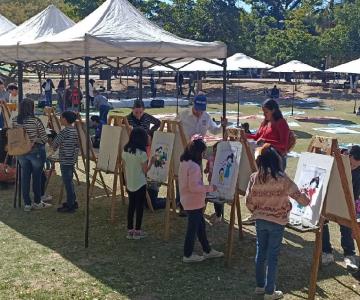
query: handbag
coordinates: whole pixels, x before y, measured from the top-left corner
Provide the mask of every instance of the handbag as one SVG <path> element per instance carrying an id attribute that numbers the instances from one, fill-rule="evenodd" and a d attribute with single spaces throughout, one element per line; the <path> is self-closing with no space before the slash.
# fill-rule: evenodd
<path id="1" fill-rule="evenodd" d="M 8 141 L 7 148 L 8 154 L 12 156 L 17 156 L 24 155 L 28 153 L 32 150 L 33 146 L 25 129 L 25 128 L 21 127 L 17 127 L 17 128 L 8 129 L 7 132 L 7 137 Z"/>

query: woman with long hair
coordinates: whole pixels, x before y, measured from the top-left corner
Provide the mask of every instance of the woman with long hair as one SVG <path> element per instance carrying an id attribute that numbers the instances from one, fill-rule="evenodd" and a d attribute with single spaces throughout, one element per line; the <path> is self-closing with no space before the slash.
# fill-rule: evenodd
<path id="1" fill-rule="evenodd" d="M 32 150 L 28 153 L 17 157 L 21 167 L 21 181 L 22 195 L 25 203 L 24 210 L 28 212 L 34 209 L 42 209 L 52 206 L 41 201 L 41 179 L 44 165 L 46 158 L 45 145 L 48 140 L 44 127 L 40 119 L 36 118 L 34 115 L 34 102 L 30 100 L 23 100 L 19 105 L 19 114 L 13 121 L 13 127 L 23 127 L 25 130 L 30 140 L 33 145 Z M 33 205 L 30 196 L 30 183 L 32 179 L 32 188 L 34 196 L 34 202 Z"/>

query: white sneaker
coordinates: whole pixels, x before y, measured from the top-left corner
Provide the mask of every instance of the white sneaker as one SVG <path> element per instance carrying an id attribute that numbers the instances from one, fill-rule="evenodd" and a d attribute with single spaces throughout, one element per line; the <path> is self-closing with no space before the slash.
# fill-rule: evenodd
<path id="1" fill-rule="evenodd" d="M 30 205 L 25 205 L 24 208 L 25 213 L 26 212 L 30 212 L 32 208 L 32 206 Z"/>
<path id="2" fill-rule="evenodd" d="M 282 291 L 274 291 L 274 293 L 270 295 L 269 294 L 265 294 L 264 296 L 264 300 L 274 300 L 283 298 L 283 294 Z"/>
<path id="3" fill-rule="evenodd" d="M 334 255 L 331 253 L 322 253 L 322 264 L 324 265 L 328 265 L 334 262 L 335 262 Z"/>
<path id="4" fill-rule="evenodd" d="M 41 197 L 41 201 L 44 202 L 48 202 L 52 201 L 53 197 L 50 195 L 44 195 Z"/>
<path id="5" fill-rule="evenodd" d="M 219 251 L 214 250 L 216 249 L 210 249 L 212 250 L 208 253 L 204 253 L 204 259 L 217 258 L 223 257 L 224 255 L 224 253 Z"/>
<path id="6" fill-rule="evenodd" d="M 254 293 L 257 295 L 264 295 L 265 293 L 265 288 L 263 287 L 256 287 Z"/>
<path id="7" fill-rule="evenodd" d="M 204 260 L 204 256 L 200 256 L 196 254 L 193 254 L 189 257 L 185 257 L 184 255 L 183 260 L 183 262 L 186 263 L 200 262 Z"/>
<path id="8" fill-rule="evenodd" d="M 52 205 L 41 201 L 40 203 L 34 203 L 32 207 L 34 210 L 38 210 L 47 208 L 52 207 Z"/>
<path id="9" fill-rule="evenodd" d="M 344 258 L 344 262 L 347 269 L 351 271 L 357 271 L 359 268 L 357 262 L 356 256 L 352 255 L 354 256 L 345 256 Z"/>

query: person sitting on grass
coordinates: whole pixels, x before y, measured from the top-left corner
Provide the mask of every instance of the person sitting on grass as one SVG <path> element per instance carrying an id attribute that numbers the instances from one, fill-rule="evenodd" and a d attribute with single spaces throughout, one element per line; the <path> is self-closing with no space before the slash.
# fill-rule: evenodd
<path id="1" fill-rule="evenodd" d="M 344 252 L 344 263 L 346 267 L 349 271 L 358 271 L 358 263 L 355 254 L 355 247 L 352 235 L 352 230 L 346 226 L 340 225 L 341 241 L 341 245 Z M 356 145 L 350 149 L 349 154 L 350 161 L 352 173 L 352 177 L 353 193 L 356 203 L 360 203 L 360 146 Z M 326 222 L 323 227 L 322 246 L 322 264 L 327 265 L 335 261 L 334 256 L 332 252 L 332 247 L 330 241 L 330 234 L 328 226 L 328 222 Z"/>
<path id="2" fill-rule="evenodd" d="M 127 219 L 128 223 L 127 228 L 128 230 L 126 238 L 136 240 L 144 238 L 145 234 L 141 229 L 144 208 L 146 197 L 146 187 L 147 183 L 146 178 L 146 174 L 153 164 L 154 160 L 152 158 L 149 164 L 146 151 L 147 141 L 147 133 L 143 128 L 137 127 L 131 131 L 129 138 L 129 142 L 126 144 L 122 153 L 122 158 L 125 170 L 126 186 L 128 194 L 129 202 Z M 136 212 L 136 223 L 134 229 L 134 220 L 135 210 Z"/>
<path id="3" fill-rule="evenodd" d="M 211 248 L 207 238 L 204 214 L 206 192 L 212 192 L 217 190 L 216 186 L 209 186 L 203 184 L 201 167 L 203 155 L 206 150 L 206 143 L 199 137 L 188 144 L 180 159 L 179 173 L 178 177 L 179 182 L 180 198 L 181 203 L 187 214 L 188 220 L 187 228 L 184 245 L 184 251 L 183 262 L 187 263 L 196 262 L 200 262 L 205 259 L 222 257 L 224 254 Z M 203 255 L 198 255 L 193 253 L 196 234 L 200 242 L 204 253 Z"/>
<path id="4" fill-rule="evenodd" d="M 64 205 L 56 210 L 59 212 L 66 213 L 73 213 L 78 208 L 78 204 L 76 200 L 76 196 L 74 188 L 73 180 L 74 168 L 76 163 L 78 159 L 79 146 L 77 130 L 71 125 L 77 120 L 77 116 L 74 112 L 66 111 L 62 113 L 60 121 L 62 126 L 66 126 L 56 137 L 52 144 L 52 147 L 55 152 L 59 147 L 59 155 L 60 167 L 63 183 L 65 187 L 67 198 L 67 202 L 62 204 Z"/>
<path id="5" fill-rule="evenodd" d="M 264 300 L 281 299 L 284 293 L 275 289 L 278 256 L 280 252 L 285 226 L 288 222 L 288 219 L 291 208 L 289 197 L 291 197 L 302 205 L 309 205 L 310 200 L 305 193 L 301 193 L 297 186 L 283 171 L 281 164 L 281 158 L 277 151 L 268 142 L 261 147 L 257 149 L 255 154 L 258 171 L 251 175 L 245 198 L 247 207 L 251 212 L 256 222 L 256 235 L 257 241 L 256 256 L 255 260 L 256 264 L 256 284 L 255 294 L 260 295 L 264 295 Z"/>

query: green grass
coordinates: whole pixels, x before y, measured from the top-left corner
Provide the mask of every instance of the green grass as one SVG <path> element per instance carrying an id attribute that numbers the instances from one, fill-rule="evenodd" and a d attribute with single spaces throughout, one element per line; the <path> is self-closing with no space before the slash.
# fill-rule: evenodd
<path id="1" fill-rule="evenodd" d="M 193 265 L 185 265 L 181 261 L 186 219 L 173 217 L 171 223 L 171 238 L 166 243 L 163 239 L 164 213 L 160 211 L 154 213 L 146 212 L 144 218 L 144 229 L 150 234 L 147 239 L 139 241 L 129 241 L 125 239 L 126 215 L 127 207 L 119 201 L 117 208 L 117 223 L 113 225 L 109 223 L 110 201 L 104 195 L 99 186 L 96 190 L 96 198 L 91 200 L 90 231 L 90 249 L 84 249 L 83 237 L 84 219 L 85 183 L 76 188 L 80 204 L 79 212 L 71 215 L 64 215 L 56 213 L 55 209 L 25 213 L 20 209 L 12 208 L 13 191 L 12 187 L 0 189 L 0 299 L 262 299 L 254 296 L 255 278 L 254 272 L 255 238 L 253 227 L 244 227 L 245 237 L 239 242 L 236 238 L 231 268 L 226 268 L 222 259 L 205 262 Z M 286 293 L 285 299 L 305 299 L 307 295 L 314 242 L 314 233 L 301 234 L 287 229 L 279 261 L 278 287 Z M 319 271 L 317 299 L 360 299 L 360 287 L 357 281 L 347 274 L 341 263 L 342 257 L 339 232 L 337 224 L 332 224 L 331 229 L 333 245 L 338 262 Z M 334 116 L 356 123 L 359 119 L 352 114 L 352 102 L 341 101 L 327 103 L 336 109 L 332 111 L 306 110 L 307 115 Z M 208 225 L 208 237 L 216 250 L 225 250 L 228 223 L 215 226 Z M 295 151 L 303 151 L 307 148 L 311 134 L 319 134 L 311 128 L 327 126 L 310 123 L 300 123 L 302 127 L 295 127 L 298 139 Z M 61 180 L 60 176 L 55 176 L 49 187 L 49 192 L 57 198 Z M 340 142 L 360 142 L 359 135 L 342 135 L 338 137 Z M 242 106 L 241 111 L 244 115 L 260 113 L 260 108 Z M 288 172 L 292 177 L 295 172 L 297 159 L 289 158 Z M 148 110 L 152 113 L 174 112 L 174 108 L 163 110 Z M 220 105 L 210 104 L 209 110 L 221 110 Z M 251 127 L 257 127 L 260 121 L 250 121 Z M 228 110 L 236 110 L 236 104 L 228 105 Z M 242 202 L 242 214 L 246 217 L 247 211 Z M 210 204 L 207 210 L 207 214 L 214 212 Z M 107 183 L 112 186 L 111 177 L 107 176 Z M 226 220 L 229 220 L 229 211 L 226 207 Z M 288 111 L 289 107 L 284 107 L 282 111 Z M 200 251 L 199 244 L 195 250 Z M 129 112 L 123 109 L 122 114 Z"/>

